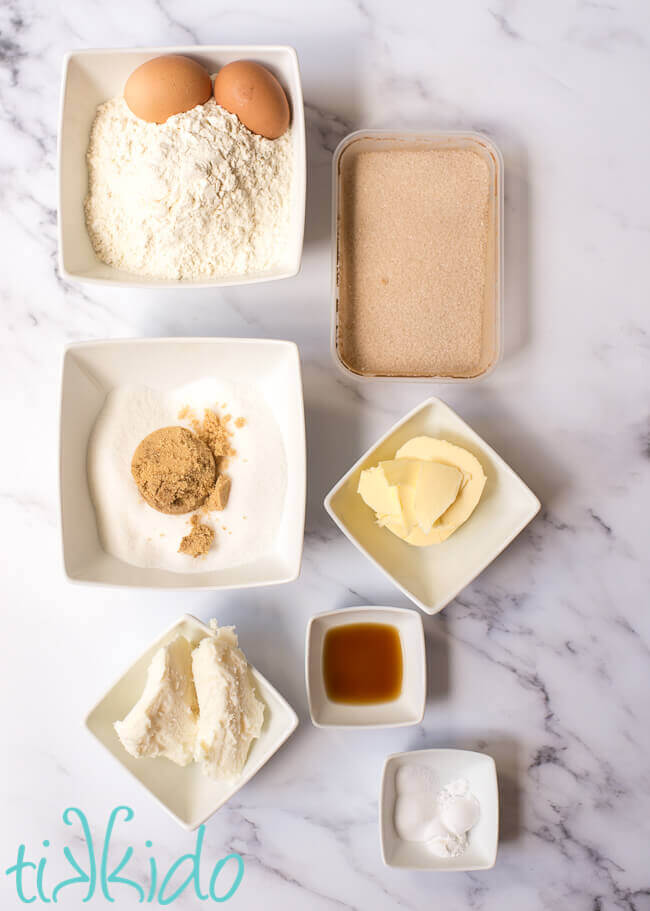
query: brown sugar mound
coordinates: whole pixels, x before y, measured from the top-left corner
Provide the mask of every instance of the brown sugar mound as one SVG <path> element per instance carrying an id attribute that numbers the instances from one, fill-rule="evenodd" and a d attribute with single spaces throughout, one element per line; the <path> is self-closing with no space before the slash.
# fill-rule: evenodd
<path id="1" fill-rule="evenodd" d="M 215 538 L 215 533 L 213 529 L 206 525 L 200 523 L 199 517 L 194 514 L 191 518 L 192 529 L 189 534 L 182 538 L 178 552 L 185 554 L 194 558 L 205 555 L 210 549 Z"/>
<path id="2" fill-rule="evenodd" d="M 136 449 L 131 464 L 132 475 L 145 501 L 157 511 L 168 514 L 180 514 L 190 512 L 201 506 L 213 490 L 217 475 L 215 460 L 211 448 L 188 429 L 176 425 L 156 430 L 143 439 Z"/>

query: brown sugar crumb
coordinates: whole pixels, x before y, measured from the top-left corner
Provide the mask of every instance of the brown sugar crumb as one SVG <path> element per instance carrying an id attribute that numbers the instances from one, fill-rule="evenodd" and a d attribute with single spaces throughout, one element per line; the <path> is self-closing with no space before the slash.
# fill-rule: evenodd
<path id="1" fill-rule="evenodd" d="M 215 486 L 204 506 L 205 511 L 223 511 L 227 505 L 231 488 L 231 479 L 224 474 L 218 476 Z"/>
<path id="2" fill-rule="evenodd" d="M 202 421 L 196 417 L 191 418 L 192 429 L 198 438 L 208 446 L 212 453 L 219 469 L 226 468 L 228 457 L 236 454 L 230 443 L 231 431 L 226 427 L 227 419 L 221 419 L 213 410 L 205 409 Z"/>
<path id="3" fill-rule="evenodd" d="M 339 261 L 338 346 L 343 363 L 361 375 L 446 376 L 470 377 L 485 371 L 493 355 L 494 307 L 489 291 L 494 257 L 492 251 L 494 223 L 490 213 L 490 175 L 487 163 L 478 152 L 467 148 L 390 148 L 375 151 L 355 148 L 354 142 L 342 156 L 340 167 Z"/>
<path id="4" fill-rule="evenodd" d="M 211 548 L 215 538 L 215 533 L 213 529 L 208 526 L 201 523 L 198 515 L 193 515 L 190 520 L 192 528 L 188 535 L 184 536 L 181 541 L 178 552 L 185 554 L 194 558 L 205 555 Z"/>
<path id="5" fill-rule="evenodd" d="M 238 417 L 234 422 L 236 427 L 241 429 L 242 428 L 247 424 L 246 419 L 242 417 Z"/>
<path id="6" fill-rule="evenodd" d="M 204 503 L 214 486 L 217 478 L 215 459 L 210 447 L 189 430 L 177 425 L 156 430 L 143 439 L 135 450 L 131 465 L 132 475 L 142 496 L 151 507 L 165 514 L 180 514 L 193 511 Z"/>

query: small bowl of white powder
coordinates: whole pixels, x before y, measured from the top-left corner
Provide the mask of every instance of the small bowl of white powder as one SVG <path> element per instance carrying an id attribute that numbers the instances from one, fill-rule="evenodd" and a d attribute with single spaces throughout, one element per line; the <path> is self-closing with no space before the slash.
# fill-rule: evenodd
<path id="1" fill-rule="evenodd" d="M 499 804 L 496 768 L 493 758 L 481 752 L 452 749 L 428 749 L 395 754 L 386 759 L 382 777 L 380 807 L 380 828 L 382 859 L 387 866 L 413 870 L 448 872 L 465 872 L 491 869 L 496 862 L 499 822 Z"/>
<path id="2" fill-rule="evenodd" d="M 133 287 L 218 287 L 292 277 L 299 271 L 302 253 L 305 207 L 306 161 L 303 99 L 297 56 L 292 48 L 284 46 L 196 46 L 188 47 L 80 51 L 65 57 L 59 135 L 59 264 L 61 275 L 68 280 Z M 156 125 L 137 118 L 128 108 L 122 94 L 127 77 L 141 64 L 163 54 L 189 55 L 213 74 L 235 59 L 253 59 L 275 74 L 286 91 L 291 109 L 291 128 L 275 141 L 253 134 L 234 116 L 219 106 L 214 99 Z"/>

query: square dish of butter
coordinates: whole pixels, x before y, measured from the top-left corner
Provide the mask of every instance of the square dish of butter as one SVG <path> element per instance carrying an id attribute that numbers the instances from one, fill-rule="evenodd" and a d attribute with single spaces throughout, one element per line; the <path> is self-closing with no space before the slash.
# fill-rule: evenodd
<path id="1" fill-rule="evenodd" d="M 492 562 L 540 510 L 539 500 L 502 458 L 441 400 L 433 397 L 422 403 L 394 426 L 358 460 L 325 498 L 324 507 L 345 535 L 408 597 L 426 613 L 433 614 L 441 610 L 487 566 Z"/>

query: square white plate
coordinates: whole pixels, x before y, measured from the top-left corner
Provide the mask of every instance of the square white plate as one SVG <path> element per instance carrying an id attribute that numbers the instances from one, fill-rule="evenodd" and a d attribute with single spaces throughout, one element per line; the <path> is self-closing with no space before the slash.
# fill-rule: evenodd
<path id="1" fill-rule="evenodd" d="M 291 277 L 299 272 L 302 253 L 305 213 L 306 173 L 306 150 L 303 97 L 297 55 L 292 47 L 277 45 L 196 45 L 150 48 L 85 50 L 69 53 L 64 58 L 58 145 L 59 211 L 59 264 L 61 276 L 69 280 L 126 287 L 193 287 L 202 288 L 244 284 Z M 291 109 L 291 136 L 294 166 L 289 239 L 278 267 L 267 272 L 192 281 L 157 280 L 121 271 L 99 261 L 94 252 L 86 230 L 83 206 L 88 184 L 86 156 L 91 127 L 99 104 L 122 94 L 125 82 L 132 71 L 147 60 L 164 54 L 187 55 L 201 63 L 213 74 L 226 64 L 237 59 L 252 59 L 272 70 L 286 91 Z"/>
<path id="2" fill-rule="evenodd" d="M 499 803 L 495 761 L 487 754 L 471 751 L 451 749 L 427 749 L 394 754 L 386 759 L 382 776 L 380 806 L 380 832 L 382 859 L 387 866 L 413 870 L 452 872 L 484 870 L 492 868 L 496 860 L 499 824 Z M 408 763 L 425 766 L 433 772 L 438 786 L 443 788 L 459 777 L 468 780 L 471 791 L 480 803 L 480 818 L 469 834 L 468 848 L 463 855 L 453 858 L 438 858 L 423 844 L 403 841 L 396 833 L 394 823 L 395 789 L 395 776 L 399 767 Z"/>
<path id="3" fill-rule="evenodd" d="M 435 614 L 443 608 L 505 549 L 540 510 L 540 501 L 494 450 L 483 440 L 450 408 L 438 398 L 432 397 L 409 413 L 372 446 L 332 489 L 324 501 L 325 509 L 348 538 L 396 584 L 398 588 L 426 613 Z M 481 498 L 471 517 L 445 542 L 422 548 L 409 545 L 384 528 L 377 527 L 374 515 L 357 493 L 361 471 L 376 465 L 379 461 L 392 459 L 399 448 L 410 439 L 421 434 L 441 438 L 465 448 L 476 456 L 488 478 Z"/>
<path id="4" fill-rule="evenodd" d="M 212 633 L 209 627 L 191 615 L 185 615 L 161 635 L 114 684 L 90 712 L 85 720 L 86 727 L 123 767 L 145 787 L 165 810 L 186 829 L 193 830 L 203 823 L 252 778 L 289 737 L 298 725 L 297 715 L 286 701 L 255 668 L 250 668 L 257 687 L 257 695 L 265 703 L 265 717 L 261 735 L 253 744 L 240 778 L 234 782 L 213 781 L 202 774 L 197 764 L 181 767 L 164 758 L 148 759 L 135 759 L 124 750 L 113 727 L 115 721 L 123 719 L 133 706 L 143 691 L 150 662 L 157 650 L 181 633 L 194 645 Z"/>
<path id="5" fill-rule="evenodd" d="M 312 617 L 307 627 L 305 664 L 307 692 L 310 714 L 315 727 L 375 728 L 404 726 L 418 724 L 423 718 L 426 700 L 426 664 L 424 631 L 421 617 L 413 610 L 400 608 L 363 606 L 322 613 Z M 333 702 L 328 697 L 325 689 L 322 666 L 323 646 L 326 633 L 331 627 L 357 623 L 378 623 L 391 625 L 397 628 L 402 648 L 403 670 L 402 692 L 394 701 L 370 705 L 351 705 Z"/>
<path id="6" fill-rule="evenodd" d="M 303 545 L 306 491 L 306 464 L 303 396 L 298 349 L 294 342 L 259 339 L 182 338 L 178 339 L 133 339 L 76 343 L 66 348 L 63 365 L 60 432 L 60 498 L 64 569 L 70 581 L 134 587 L 178 589 L 227 589 L 292 582 L 300 572 Z M 273 550 L 243 565 L 200 573 L 178 573 L 132 566 L 106 553 L 100 544 L 95 513 L 88 486 L 86 462 L 89 437 L 109 391 L 122 384 L 142 384 L 163 390 L 176 387 L 216 374 L 226 382 L 246 385 L 271 407 L 281 433 L 286 459 L 287 486 L 282 517 Z"/>

